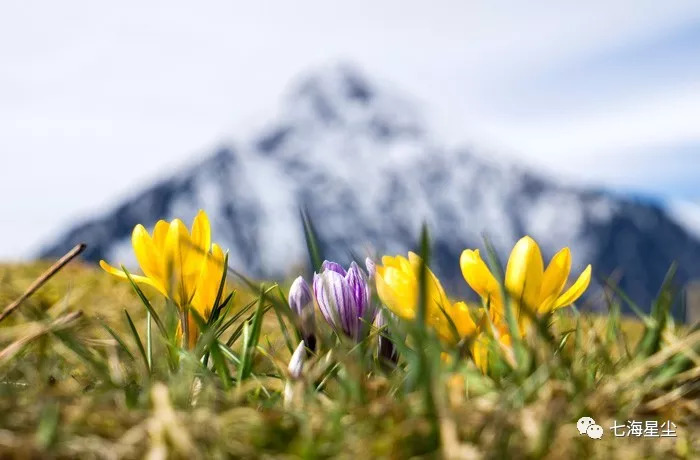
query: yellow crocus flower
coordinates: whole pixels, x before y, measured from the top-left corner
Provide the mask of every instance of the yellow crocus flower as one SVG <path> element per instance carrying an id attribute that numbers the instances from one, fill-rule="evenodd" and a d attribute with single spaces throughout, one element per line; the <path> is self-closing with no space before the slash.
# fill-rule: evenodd
<path id="1" fill-rule="evenodd" d="M 383 303 L 392 311 L 400 317 L 411 320 L 415 318 L 418 306 L 419 297 L 419 282 L 422 259 L 413 252 L 408 252 L 408 258 L 399 255 L 395 256 L 383 256 L 381 265 L 376 267 L 376 285 L 378 294 Z M 448 299 L 440 282 L 430 269 L 426 267 L 427 275 L 427 305 L 426 320 L 427 324 L 434 328 L 441 339 L 451 343 L 456 341 L 445 314 L 449 315 L 457 330 L 460 339 L 473 334 L 477 330 L 466 303 L 462 302 L 451 303 Z"/>
<path id="2" fill-rule="evenodd" d="M 474 362 L 479 369 L 486 375 L 489 368 L 489 359 L 490 353 L 497 352 L 497 348 L 500 348 L 500 353 L 513 363 L 515 359 L 513 354 L 511 338 L 504 324 L 497 326 L 489 327 L 486 325 L 480 328 L 481 331 L 471 344 L 471 351 Z"/>
<path id="3" fill-rule="evenodd" d="M 224 258 L 222 249 L 217 245 L 211 243 L 211 231 L 208 216 L 201 209 L 193 221 L 191 233 L 180 219 L 175 219 L 170 222 L 161 220 L 156 223 L 152 235 L 140 224 L 135 227 L 132 233 L 132 244 L 137 261 L 144 275 L 131 275 L 135 282 L 152 287 L 171 300 L 183 311 L 190 306 L 206 319 L 210 313 L 216 297 L 224 268 L 223 264 Z M 123 279 L 127 279 L 124 271 L 116 268 L 101 260 L 100 265 L 106 272 Z M 190 317 L 190 330 L 196 331 L 196 325 Z M 196 334 L 191 334 L 191 340 L 196 340 Z"/>
<path id="4" fill-rule="evenodd" d="M 589 264 L 568 290 L 563 291 L 571 270 L 571 256 L 569 247 L 564 248 L 555 255 L 545 269 L 540 249 L 536 242 L 529 235 L 518 240 L 511 253 L 506 267 L 505 280 L 505 290 L 513 301 L 521 328 L 529 323 L 527 314 L 520 312 L 524 307 L 537 314 L 544 314 L 556 309 L 570 305 L 582 295 L 589 285 L 591 277 L 591 268 Z M 481 296 L 483 303 L 489 305 L 492 319 L 496 323 L 504 321 L 503 302 L 500 285 L 482 259 L 478 250 L 464 250 L 460 259 L 461 270 L 466 281 L 475 292 Z"/>

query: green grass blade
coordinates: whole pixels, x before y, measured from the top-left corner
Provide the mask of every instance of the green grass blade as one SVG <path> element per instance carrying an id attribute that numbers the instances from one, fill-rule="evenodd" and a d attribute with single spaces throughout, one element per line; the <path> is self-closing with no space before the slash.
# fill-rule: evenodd
<path id="1" fill-rule="evenodd" d="M 209 348 L 212 361 L 217 374 L 218 374 L 225 389 L 231 388 L 232 379 L 229 368 L 219 343 L 215 338 L 213 345 Z"/>
<path id="2" fill-rule="evenodd" d="M 99 321 L 101 325 L 115 340 L 131 360 L 135 360 L 135 358 L 122 338 L 108 325 L 100 319 Z"/>
<path id="3" fill-rule="evenodd" d="M 59 331 L 53 331 L 53 335 L 60 339 L 62 343 L 93 368 L 107 381 L 111 380 L 108 366 L 105 361 L 99 359 L 87 348 L 82 344 L 76 340 L 70 330 L 61 330 Z"/>
<path id="4" fill-rule="evenodd" d="M 134 281 L 127 269 L 122 265 L 121 267 L 135 291 L 146 308 L 151 314 L 162 335 L 167 339 L 168 335 L 164 325 L 161 320 L 159 316 L 155 310 L 140 288 Z"/>
<path id="5" fill-rule="evenodd" d="M 653 301 L 651 312 L 651 321 L 646 325 L 644 333 L 636 349 L 636 356 L 640 358 L 645 358 L 659 351 L 662 336 L 667 324 L 670 311 L 674 301 L 674 292 L 672 284 L 676 271 L 676 265 L 672 264 L 665 277 L 659 292 L 658 297 Z"/>
<path id="6" fill-rule="evenodd" d="M 291 354 L 294 352 L 293 344 L 292 343 L 288 329 L 283 319 L 281 314 L 279 313 L 278 309 L 273 307 L 280 329 L 286 345 Z"/>
<path id="7" fill-rule="evenodd" d="M 264 306 L 265 294 L 262 288 L 255 313 L 251 322 L 246 322 L 243 329 L 244 345 L 241 355 L 241 364 L 238 377 L 239 383 L 248 378 L 252 372 L 252 363 L 257 346 L 259 341 L 262 325 L 263 316 L 265 311 Z"/>
<path id="8" fill-rule="evenodd" d="M 605 281 L 607 286 L 624 301 L 635 314 L 638 317 L 646 324 L 649 325 L 651 320 L 633 300 L 623 291 L 610 280 Z"/>
<path id="9" fill-rule="evenodd" d="M 149 373 L 151 370 L 146 352 L 137 330 L 127 310 L 125 308 L 124 312 L 126 317 L 127 322 L 129 326 L 139 351 L 143 359 L 146 368 Z"/>
<path id="10" fill-rule="evenodd" d="M 239 366 L 241 362 L 240 358 L 228 347 L 227 347 L 222 343 L 218 341 L 217 340 L 217 345 L 224 356 L 225 357 L 234 364 L 234 365 Z"/>
<path id="11" fill-rule="evenodd" d="M 153 368 L 153 351 L 152 328 L 152 317 L 150 311 L 148 311 L 146 321 L 146 348 L 148 364 L 148 368 L 151 369 Z"/>
<path id="12" fill-rule="evenodd" d="M 459 342 L 461 339 L 457 328 L 453 320 L 449 314 L 447 312 L 442 305 L 438 305 L 443 315 L 446 319 L 448 323 L 449 328 L 454 339 L 455 339 L 455 343 Z"/>
<path id="13" fill-rule="evenodd" d="M 227 271 L 229 257 L 229 253 L 227 251 L 224 256 L 224 259 L 222 267 L 222 273 L 212 311 L 208 319 L 207 323 L 211 325 L 218 319 L 220 311 L 223 306 L 221 302 L 226 283 L 227 276 L 228 270 Z"/>
<path id="14" fill-rule="evenodd" d="M 320 272 L 324 258 L 313 223 L 306 210 L 302 209 L 300 212 L 307 249 L 310 260 L 310 262 L 314 272 Z"/>
<path id="15" fill-rule="evenodd" d="M 227 321 L 217 328 L 217 337 L 219 337 L 234 324 L 254 306 L 255 306 L 258 300 L 254 300 L 246 305 L 237 312 Z M 248 319 L 252 318 L 251 314 Z"/>
<path id="16" fill-rule="evenodd" d="M 431 256 L 429 235 L 427 225 L 423 224 L 420 237 L 420 255 L 422 260 L 419 273 L 419 298 L 418 309 L 416 317 L 416 331 L 415 335 L 418 370 L 418 381 L 419 387 L 423 389 L 423 394 L 426 414 L 431 422 L 432 427 L 436 436 L 439 432 L 439 425 L 437 419 L 437 408 L 434 395 L 433 384 L 433 372 L 431 360 L 428 354 L 428 344 L 429 338 L 426 322 L 427 317 L 428 303 L 433 300 L 428 298 L 429 291 L 428 286 L 428 266 Z"/>

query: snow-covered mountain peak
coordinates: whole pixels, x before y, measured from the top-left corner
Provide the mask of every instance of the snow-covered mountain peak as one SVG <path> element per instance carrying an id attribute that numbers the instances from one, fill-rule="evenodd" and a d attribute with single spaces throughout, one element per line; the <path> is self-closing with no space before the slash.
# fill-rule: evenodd
<path id="1" fill-rule="evenodd" d="M 405 136 L 416 137 L 424 133 L 424 121 L 413 104 L 397 95 L 389 88 L 371 81 L 357 68 L 345 63 L 319 69 L 302 77 L 293 85 L 286 101 L 283 117 L 293 121 L 297 126 L 308 130 L 319 131 L 342 129 L 356 132 L 363 131 L 371 134 L 379 140 Z"/>
<path id="2" fill-rule="evenodd" d="M 483 247 L 482 235 L 486 234 L 503 259 L 518 238 L 531 234 L 540 244 L 546 258 L 564 246 L 572 247 L 574 271 L 592 262 L 597 279 L 622 273 L 621 287 L 641 304 L 647 304 L 657 290 L 671 261 L 679 262 L 678 279 L 683 282 L 700 277 L 700 242 L 657 205 L 612 196 L 602 191 L 573 188 L 536 175 L 516 165 L 493 161 L 470 149 L 447 149 L 431 139 L 419 111 L 409 100 L 350 67 L 341 65 L 323 69 L 299 80 L 283 103 L 279 115 L 271 117 L 265 129 L 222 149 L 196 167 L 190 167 L 151 186 L 113 210 L 73 228 L 42 252 L 46 256 L 60 256 L 78 242 L 87 242 L 86 259 L 123 262 L 131 230 L 138 222 L 151 227 L 158 219 L 179 217 L 190 220 L 200 208 L 209 212 L 217 242 L 231 251 L 230 264 L 241 271 L 260 277 L 285 277 L 307 259 L 298 210 L 306 207 L 314 221 L 328 258 L 347 262 L 350 251 L 358 255 L 402 253 L 415 248 L 422 223 L 428 223 L 433 243 L 432 266 L 452 293 L 466 290 L 458 262 L 462 249 Z"/>

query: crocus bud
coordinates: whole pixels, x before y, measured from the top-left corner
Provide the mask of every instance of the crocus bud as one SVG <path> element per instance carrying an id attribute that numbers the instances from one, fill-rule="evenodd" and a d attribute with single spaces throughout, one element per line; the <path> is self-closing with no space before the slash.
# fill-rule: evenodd
<path id="1" fill-rule="evenodd" d="M 313 284 L 313 292 L 322 314 L 328 323 L 338 331 L 342 331 L 346 335 L 358 341 L 363 337 L 367 329 L 365 322 L 371 323 L 377 311 L 371 303 L 371 295 L 367 276 L 354 261 L 347 272 L 336 263 L 324 262 L 325 269 L 319 274 L 315 274 Z"/>
<path id="2" fill-rule="evenodd" d="M 294 390 L 295 386 L 294 382 L 300 379 L 302 375 L 303 366 L 306 354 L 305 344 L 302 340 L 293 353 L 288 365 L 289 377 L 285 385 L 284 392 L 284 401 L 285 405 L 291 404 L 294 398 Z"/>
<path id="3" fill-rule="evenodd" d="M 291 379 L 298 379 L 301 377 L 303 365 L 305 360 L 306 353 L 304 341 L 301 341 L 293 353 L 288 365 L 288 369 Z"/>
<path id="4" fill-rule="evenodd" d="M 297 315 L 301 316 L 304 310 L 309 307 L 312 301 L 312 295 L 309 287 L 304 278 L 300 276 L 295 279 L 290 288 L 288 298 L 289 304 L 292 309 Z"/>
<path id="5" fill-rule="evenodd" d="M 307 342 L 312 350 L 315 346 L 314 327 L 314 310 L 312 293 L 306 281 L 299 275 L 291 285 L 288 297 L 288 301 L 291 308 L 296 314 L 299 320 L 300 334 Z"/>

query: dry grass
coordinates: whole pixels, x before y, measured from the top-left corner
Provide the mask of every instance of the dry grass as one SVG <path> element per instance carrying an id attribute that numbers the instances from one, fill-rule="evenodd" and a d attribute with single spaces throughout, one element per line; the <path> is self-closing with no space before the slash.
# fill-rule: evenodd
<path id="1" fill-rule="evenodd" d="M 700 344 L 700 337 L 674 325 L 665 328 L 658 349 L 647 357 L 626 355 L 646 333 L 642 323 L 628 320 L 610 336 L 608 317 L 583 317 L 579 322 L 570 312 L 561 317 L 553 334 L 560 339 L 578 324 L 558 353 L 532 338 L 533 366 L 528 372 L 491 378 L 481 375 L 468 360 L 440 360 L 440 350 L 429 350 L 429 384 L 413 371 L 411 355 L 396 369 L 384 369 L 372 359 L 372 351 L 338 347 L 332 354 L 338 370 L 320 392 L 316 390 L 325 365 L 325 354 L 306 363 L 304 379 L 296 383 L 294 400 L 285 406 L 281 397 L 285 374 L 284 363 L 289 356 L 274 313 L 268 310 L 251 377 L 226 389 L 218 375 L 183 357 L 174 371 L 164 364 L 149 375 L 138 358 L 132 361 L 97 321 L 98 317 L 121 334 L 134 356 L 137 351 L 127 331 L 122 310 L 127 309 L 141 329 L 146 313 L 130 286 L 88 266 L 77 264 L 66 268 L 28 300 L 13 316 L 0 325 L 0 353 L 19 340 L 30 337 L 0 361 L 0 457 L 111 458 L 313 458 L 407 458 L 416 456 L 454 458 L 698 458 L 700 451 L 700 360 L 690 350 Z M 0 307 L 12 302 L 49 264 L 0 265 Z M 614 438 L 607 426 L 632 420 L 672 420 L 678 425 L 676 438 Z M 574 423 L 582 415 L 590 416 L 607 429 L 598 442 L 579 434 Z M 660 374 L 683 351 L 691 362 L 676 373 Z M 58 327 L 53 322 L 76 310 L 84 315 Z M 240 289 L 237 309 L 256 298 Z M 161 343 L 156 345 L 154 360 L 166 352 Z M 237 366 L 229 364 L 234 377 Z"/>

